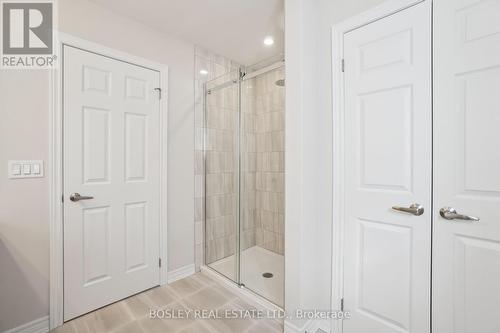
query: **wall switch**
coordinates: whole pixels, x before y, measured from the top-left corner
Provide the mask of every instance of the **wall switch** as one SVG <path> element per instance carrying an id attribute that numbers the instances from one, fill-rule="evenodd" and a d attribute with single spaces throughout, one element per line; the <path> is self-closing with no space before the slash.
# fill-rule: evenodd
<path id="1" fill-rule="evenodd" d="M 33 163 L 32 166 L 32 174 L 37 175 L 41 174 L 40 173 L 40 164 L 38 163 Z"/>
<path id="2" fill-rule="evenodd" d="M 44 169 L 42 160 L 9 160 L 8 163 L 8 178 L 11 179 L 34 178 L 44 177 Z"/>
<path id="3" fill-rule="evenodd" d="M 23 174 L 26 175 L 30 175 L 31 173 L 31 164 L 23 164 Z"/>
<path id="4" fill-rule="evenodd" d="M 16 163 L 11 165 L 11 170 L 10 168 L 11 175 L 12 175 L 16 176 L 21 175 L 21 165 Z"/>

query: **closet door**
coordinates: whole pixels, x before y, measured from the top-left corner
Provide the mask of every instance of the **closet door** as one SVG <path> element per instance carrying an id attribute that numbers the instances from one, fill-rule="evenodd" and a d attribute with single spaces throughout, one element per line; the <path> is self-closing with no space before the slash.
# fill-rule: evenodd
<path id="1" fill-rule="evenodd" d="M 500 302 L 500 0 L 440 0 L 434 2 L 434 155 L 434 213 L 433 262 L 433 331 L 440 333 L 487 333 L 500 332 L 499 306 Z"/>
<path id="2" fill-rule="evenodd" d="M 64 51 L 64 261 L 64 320 L 68 320 L 155 286 L 159 285 L 159 230 L 160 130 L 159 126 L 160 104 L 154 88 L 160 86 L 159 72 L 136 65 L 66 45 Z"/>
<path id="3" fill-rule="evenodd" d="M 430 3 L 426 1 L 344 34 L 345 86 L 345 203 L 344 266 L 344 308 L 352 313 L 352 319 L 343 322 L 345 333 L 388 333 L 405 332 L 424 333 L 430 331 L 431 205 L 432 134 L 431 91 L 431 58 Z"/>

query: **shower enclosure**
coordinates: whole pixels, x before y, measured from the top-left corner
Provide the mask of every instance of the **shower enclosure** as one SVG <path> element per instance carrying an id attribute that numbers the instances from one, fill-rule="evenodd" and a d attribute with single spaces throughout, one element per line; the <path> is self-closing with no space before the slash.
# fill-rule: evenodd
<path id="1" fill-rule="evenodd" d="M 284 97 L 284 62 L 280 62 L 252 72 L 245 72 L 241 69 L 230 72 L 205 84 L 205 124 L 204 129 L 205 181 L 205 264 L 232 281 L 282 307 L 284 290 L 284 123 L 285 116 Z"/>

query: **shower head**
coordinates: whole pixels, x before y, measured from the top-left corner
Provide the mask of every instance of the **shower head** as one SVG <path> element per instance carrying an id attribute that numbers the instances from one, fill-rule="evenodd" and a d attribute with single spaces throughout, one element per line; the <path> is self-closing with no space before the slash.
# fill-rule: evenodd
<path id="1" fill-rule="evenodd" d="M 285 79 L 280 79 L 275 82 L 276 85 L 281 87 L 285 86 Z"/>

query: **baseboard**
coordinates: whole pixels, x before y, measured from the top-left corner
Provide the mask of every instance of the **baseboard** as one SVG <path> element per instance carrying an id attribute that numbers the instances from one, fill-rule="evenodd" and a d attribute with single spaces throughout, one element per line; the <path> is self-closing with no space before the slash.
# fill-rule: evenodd
<path id="1" fill-rule="evenodd" d="M 5 333 L 45 333 L 49 332 L 49 316 L 45 316 L 45 317 L 40 318 L 30 322 L 3 332 Z"/>
<path id="2" fill-rule="evenodd" d="M 331 332 L 330 324 L 328 320 L 310 320 L 305 323 L 302 327 L 298 327 L 289 321 L 285 320 L 284 325 L 284 333 L 316 333 L 320 329 L 323 331 L 328 333 Z"/>
<path id="3" fill-rule="evenodd" d="M 195 274 L 195 263 L 188 265 L 169 272 L 167 274 L 167 283 L 171 283 L 184 278 L 192 275 Z"/>

